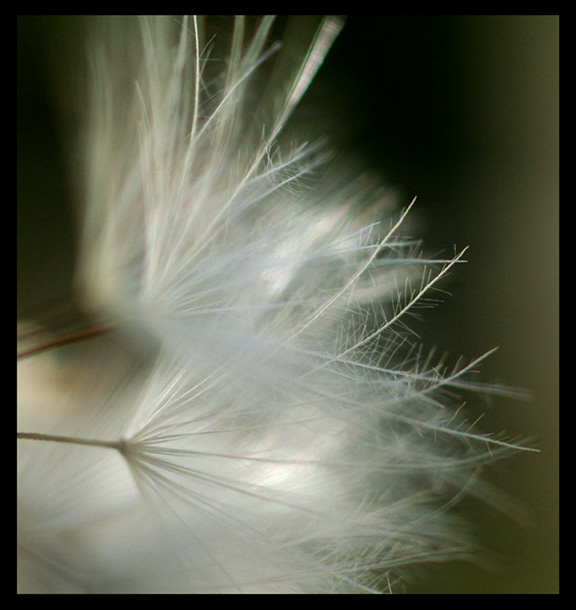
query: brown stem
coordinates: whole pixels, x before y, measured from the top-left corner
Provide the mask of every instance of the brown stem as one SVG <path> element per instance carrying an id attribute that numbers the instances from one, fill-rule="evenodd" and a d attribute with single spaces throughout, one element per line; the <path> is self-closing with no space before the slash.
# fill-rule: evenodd
<path id="1" fill-rule="evenodd" d="M 121 453 L 124 453 L 125 449 L 125 441 L 122 439 L 114 441 L 110 441 L 94 439 L 88 439 L 75 437 L 36 433 L 17 432 L 17 439 L 44 441 L 63 443 L 67 443 L 79 445 L 85 445 L 97 447 L 109 448 L 117 450 Z"/>
<path id="2" fill-rule="evenodd" d="M 24 358 L 51 349 L 103 334 L 113 328 L 114 323 L 102 323 L 94 324 L 86 328 L 77 331 L 71 332 L 65 335 L 48 339 L 31 347 L 25 348 L 17 352 L 17 359 Z"/>

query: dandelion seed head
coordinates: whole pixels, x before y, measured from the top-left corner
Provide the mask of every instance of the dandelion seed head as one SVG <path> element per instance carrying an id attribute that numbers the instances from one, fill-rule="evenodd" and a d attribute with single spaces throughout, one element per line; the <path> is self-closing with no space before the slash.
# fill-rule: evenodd
<path id="1" fill-rule="evenodd" d="M 471 365 L 449 372 L 413 346 L 404 319 L 462 256 L 440 261 L 426 260 L 413 236 L 402 234 L 407 212 L 370 178 L 324 169 L 327 155 L 321 145 L 301 141 L 288 122 L 343 24 L 334 17 L 324 21 L 297 67 L 281 73 L 283 85 L 271 104 L 258 108 L 259 73 L 283 51 L 270 37 L 272 20 L 265 16 L 248 36 L 243 18 L 236 18 L 226 61 L 217 63 L 198 20 L 159 18 L 105 18 L 91 46 L 91 87 L 85 126 L 77 291 L 88 310 L 120 321 L 112 336 L 151 353 L 135 375 L 105 342 L 81 348 L 91 365 L 83 378 L 53 401 L 69 401 L 70 409 L 52 422 L 55 433 L 115 439 L 117 451 L 57 445 L 22 447 L 20 499 L 27 509 L 21 523 L 23 589 L 38 590 L 47 579 L 56 591 L 109 592 L 377 592 L 415 563 L 465 557 L 472 547 L 459 519 L 449 509 L 465 493 L 488 496 L 488 488 L 477 484 L 482 465 L 517 448 L 510 442 L 478 433 L 454 407 L 456 390 L 465 389 Z"/>

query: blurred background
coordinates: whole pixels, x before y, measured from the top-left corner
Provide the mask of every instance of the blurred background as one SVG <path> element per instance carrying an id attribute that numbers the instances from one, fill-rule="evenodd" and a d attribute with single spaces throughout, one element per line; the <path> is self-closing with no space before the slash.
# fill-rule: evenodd
<path id="1" fill-rule="evenodd" d="M 482 422 L 487 430 L 504 430 L 514 437 L 531 438 L 542 453 L 519 455 L 503 463 L 489 476 L 520 503 L 514 519 L 496 514 L 479 518 L 481 540 L 498 555 L 491 570 L 459 563 L 437 566 L 421 574 L 411 591 L 427 593 L 554 593 L 559 591 L 559 465 L 558 317 L 559 109 L 559 16 L 392 16 L 348 15 L 346 24 L 308 94 L 313 120 L 329 118 L 328 133 L 336 148 L 397 190 L 402 207 L 417 196 L 417 235 L 424 240 L 427 252 L 450 254 L 468 245 L 467 265 L 459 265 L 443 288 L 448 291 L 439 307 L 423 312 L 423 320 L 411 323 L 425 345 L 448 351 L 454 363 L 460 354 L 472 359 L 499 345 L 499 350 L 482 365 L 483 378 L 529 390 L 529 402 L 497 398 L 493 403 L 470 406 L 486 412 Z M 62 133 L 74 128 L 75 115 L 67 107 L 74 101 L 58 94 L 60 56 L 68 74 L 70 60 L 82 57 L 83 21 L 72 17 L 19 17 L 18 36 L 18 313 L 25 315 L 49 301 L 67 296 L 73 269 L 72 200 Z"/>
<path id="2" fill-rule="evenodd" d="M 355 123 L 348 136 L 360 155 L 402 194 L 404 205 L 417 195 L 417 213 L 422 220 L 422 236 L 428 251 L 450 253 L 469 244 L 466 265 L 459 266 L 444 287 L 451 293 L 438 308 L 423 313 L 423 321 L 412 325 L 426 344 L 448 350 L 450 354 L 475 357 L 498 345 L 500 349 L 482 365 L 483 378 L 527 389 L 532 395 L 530 402 L 495 399 L 482 421 L 485 428 L 533 438 L 541 454 L 528 453 L 500 464 L 494 480 L 522 503 L 526 513 L 516 522 L 494 516 L 485 522 L 482 536 L 500 555 L 497 569 L 486 571 L 467 565 L 442 566 L 420 585 L 421 592 L 504 593 L 556 593 L 559 587 L 558 461 L 559 379 L 558 229 L 559 197 L 559 16 L 364 16 L 351 16 L 325 65 L 338 89 L 346 90 L 343 119 Z"/>

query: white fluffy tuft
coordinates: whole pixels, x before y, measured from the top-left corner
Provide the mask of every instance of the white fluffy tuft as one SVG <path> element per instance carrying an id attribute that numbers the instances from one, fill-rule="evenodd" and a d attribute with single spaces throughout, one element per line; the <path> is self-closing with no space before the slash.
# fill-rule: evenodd
<path id="1" fill-rule="evenodd" d="M 463 255 L 448 261 L 426 261 L 415 242 L 399 234 L 408 209 L 393 217 L 387 196 L 368 179 L 315 178 L 324 155 L 321 148 L 279 138 L 343 24 L 337 18 L 326 18 L 297 68 L 282 75 L 286 88 L 260 108 L 260 75 L 282 50 L 268 42 L 273 20 L 265 16 L 249 37 L 242 17 L 235 20 L 228 58 L 210 56 L 210 39 L 196 19 L 155 18 L 105 18 L 92 47 L 92 85 L 85 144 L 79 292 L 90 310 L 118 321 L 114 338 L 144 351 L 154 362 L 133 375 L 130 358 L 112 341 L 87 347 L 89 370 L 55 398 L 62 413 L 47 424 L 49 432 L 118 440 L 117 452 L 103 448 L 20 441 L 20 579 L 23 590 L 71 592 L 357 592 L 386 590 L 412 564 L 466 556 L 472 546 L 450 509 L 467 493 L 485 496 L 489 493 L 478 477 L 482 465 L 517 448 L 513 443 L 478 433 L 453 407 L 455 392 L 464 389 L 475 363 L 452 372 L 410 347 L 405 316 Z"/>

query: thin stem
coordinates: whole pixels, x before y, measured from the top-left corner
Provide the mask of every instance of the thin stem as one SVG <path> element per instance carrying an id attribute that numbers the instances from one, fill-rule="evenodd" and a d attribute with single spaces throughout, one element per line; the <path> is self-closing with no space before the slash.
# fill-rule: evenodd
<path id="1" fill-rule="evenodd" d="M 81 330 L 69 333 L 63 336 L 52 338 L 28 348 L 18 351 L 17 355 L 17 359 L 24 358 L 51 349 L 103 334 L 111 329 L 115 325 L 114 321 L 110 323 L 104 323 L 94 324 Z"/>
<path id="2" fill-rule="evenodd" d="M 90 439 L 66 436 L 46 434 L 36 433 L 17 432 L 17 439 L 44 441 L 63 443 L 67 443 L 79 445 L 84 445 L 114 449 L 124 454 L 126 442 L 122 439 L 114 441 L 110 441 L 95 439 Z"/>

